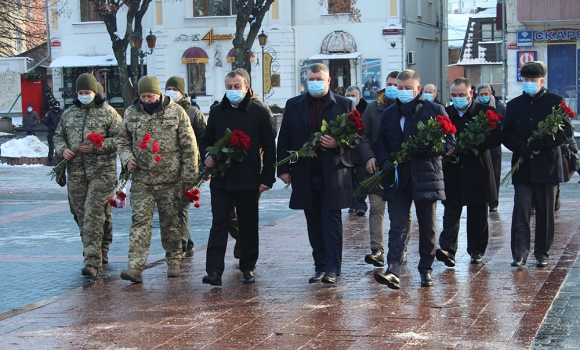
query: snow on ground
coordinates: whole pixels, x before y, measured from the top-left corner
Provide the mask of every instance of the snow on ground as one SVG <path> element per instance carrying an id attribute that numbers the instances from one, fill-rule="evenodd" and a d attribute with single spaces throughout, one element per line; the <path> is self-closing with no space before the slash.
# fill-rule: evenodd
<path id="1" fill-rule="evenodd" d="M 0 137 L 14 136 L 14 134 L 13 133 L 1 132 L 0 133 Z"/>
<path id="2" fill-rule="evenodd" d="M 15 139 L 8 141 L 0 146 L 0 155 L 3 157 L 17 158 L 24 157 L 33 158 L 46 157 L 48 153 L 48 146 L 43 143 L 36 136 L 30 135 L 26 137 L 19 139 Z"/>
<path id="3" fill-rule="evenodd" d="M 14 127 L 22 127 L 22 117 L 16 117 L 12 118 L 12 123 Z"/>

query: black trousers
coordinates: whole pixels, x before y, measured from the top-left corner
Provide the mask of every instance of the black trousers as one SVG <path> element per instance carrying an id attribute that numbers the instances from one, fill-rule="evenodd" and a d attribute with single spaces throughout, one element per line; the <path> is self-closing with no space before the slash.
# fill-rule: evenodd
<path id="1" fill-rule="evenodd" d="M 527 259 L 530 250 L 531 240 L 531 234 L 530 225 L 532 201 L 532 193 L 535 197 L 536 219 L 534 255 L 536 259 L 547 259 L 549 255 L 548 252 L 552 245 L 554 236 L 555 208 L 555 200 L 558 187 L 558 183 L 551 184 L 515 184 L 514 207 L 512 216 L 511 239 L 511 243 L 512 257 L 515 259 L 520 258 Z"/>
<path id="2" fill-rule="evenodd" d="M 48 157 L 49 165 L 52 165 L 54 154 L 54 138 L 55 132 L 53 131 L 48 131 L 47 134 L 47 138 L 49 149 L 48 153 Z"/>
<path id="3" fill-rule="evenodd" d="M 387 271 L 391 272 L 400 277 L 402 261 L 410 233 L 411 207 L 413 200 L 412 186 L 409 184 L 406 188 L 397 190 L 396 196 L 394 200 L 388 202 L 388 211 L 390 223 L 390 227 L 388 239 L 388 251 L 387 258 L 388 266 Z M 432 202 L 428 201 L 422 201 L 420 202 L 414 202 L 415 206 L 419 228 L 419 250 L 420 260 L 418 266 L 419 272 L 428 272 L 432 271 L 432 266 L 435 256 L 436 234 L 436 213 L 437 201 Z"/>
<path id="4" fill-rule="evenodd" d="M 499 155 L 497 156 L 493 156 L 491 157 L 491 161 L 493 169 L 495 182 L 496 184 L 498 199 L 499 199 L 500 180 L 501 172 L 501 165 L 502 157 L 503 156 Z M 497 207 L 499 203 L 498 204 L 498 200 L 491 202 L 488 205 Z"/>
<path id="5" fill-rule="evenodd" d="M 326 199 L 323 174 L 311 174 L 312 202 L 312 209 L 304 210 L 307 223 L 308 235 L 312 250 L 312 254 L 316 271 L 333 272 L 340 275 L 341 271 L 343 236 L 342 218 L 340 209 L 330 209 Z"/>
<path id="6" fill-rule="evenodd" d="M 476 205 L 467 205 L 467 252 L 471 255 L 477 254 L 484 255 L 489 239 L 489 228 L 487 220 L 488 216 L 487 212 L 488 204 L 480 204 Z M 463 207 L 459 206 L 445 205 L 443 219 L 443 230 L 439 238 L 439 244 L 442 249 L 448 251 L 455 257 L 458 246 L 458 237 L 460 225 L 460 221 Z"/>
<path id="7" fill-rule="evenodd" d="M 367 175 L 366 167 L 366 163 L 360 163 L 358 164 L 354 164 L 355 166 L 353 169 L 352 180 L 353 178 L 353 187 L 352 185 L 353 192 L 360 186 L 360 182 L 364 181 Z M 362 193 L 357 196 L 353 196 L 353 203 L 352 207 L 356 210 L 362 209 L 366 212 L 368 208 L 366 201 L 367 195 L 368 195 L 367 191 L 363 191 Z"/>
<path id="8" fill-rule="evenodd" d="M 241 249 L 241 254 L 239 262 L 239 269 L 242 271 L 253 270 L 258 259 L 259 251 L 259 242 L 258 227 L 259 221 L 258 208 L 259 190 L 242 190 L 230 191 L 211 188 L 212 222 L 206 255 L 206 270 L 208 273 L 217 272 L 221 277 L 225 267 L 224 259 L 227 246 L 229 228 L 232 211 L 234 204 L 238 215 L 239 229 L 239 235 L 238 239 Z"/>

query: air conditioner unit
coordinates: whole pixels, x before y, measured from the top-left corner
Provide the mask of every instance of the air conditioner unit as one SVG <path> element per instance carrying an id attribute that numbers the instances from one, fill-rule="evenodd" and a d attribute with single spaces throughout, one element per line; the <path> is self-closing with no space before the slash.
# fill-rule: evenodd
<path id="1" fill-rule="evenodd" d="M 416 52 L 414 51 L 409 51 L 408 54 L 407 61 L 408 65 L 415 65 L 416 63 Z"/>

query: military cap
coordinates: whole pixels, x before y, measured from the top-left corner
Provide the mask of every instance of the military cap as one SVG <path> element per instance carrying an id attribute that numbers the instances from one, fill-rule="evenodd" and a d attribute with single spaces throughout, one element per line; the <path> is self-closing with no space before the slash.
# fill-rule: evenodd
<path id="1" fill-rule="evenodd" d="M 521 71 L 521 76 L 525 78 L 541 78 L 545 77 L 547 71 L 546 66 L 543 62 L 539 61 L 529 61 L 531 62 L 527 62 L 522 66 Z"/>

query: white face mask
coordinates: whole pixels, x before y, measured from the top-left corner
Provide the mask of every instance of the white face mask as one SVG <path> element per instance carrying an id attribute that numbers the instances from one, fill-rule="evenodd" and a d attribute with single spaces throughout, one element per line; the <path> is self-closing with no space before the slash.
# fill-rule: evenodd
<path id="1" fill-rule="evenodd" d="M 177 102 L 180 98 L 179 94 L 181 94 L 177 91 L 171 90 L 166 90 L 165 92 L 166 96 L 168 96 L 175 102 Z"/>
<path id="2" fill-rule="evenodd" d="M 30 108 L 27 108 L 28 113 L 29 112 L 32 112 L 33 109 L 29 107 Z"/>
<path id="3" fill-rule="evenodd" d="M 93 93 L 86 95 L 77 95 L 78 100 L 83 104 L 85 105 L 90 104 L 94 99 L 95 95 L 94 91 Z"/>

